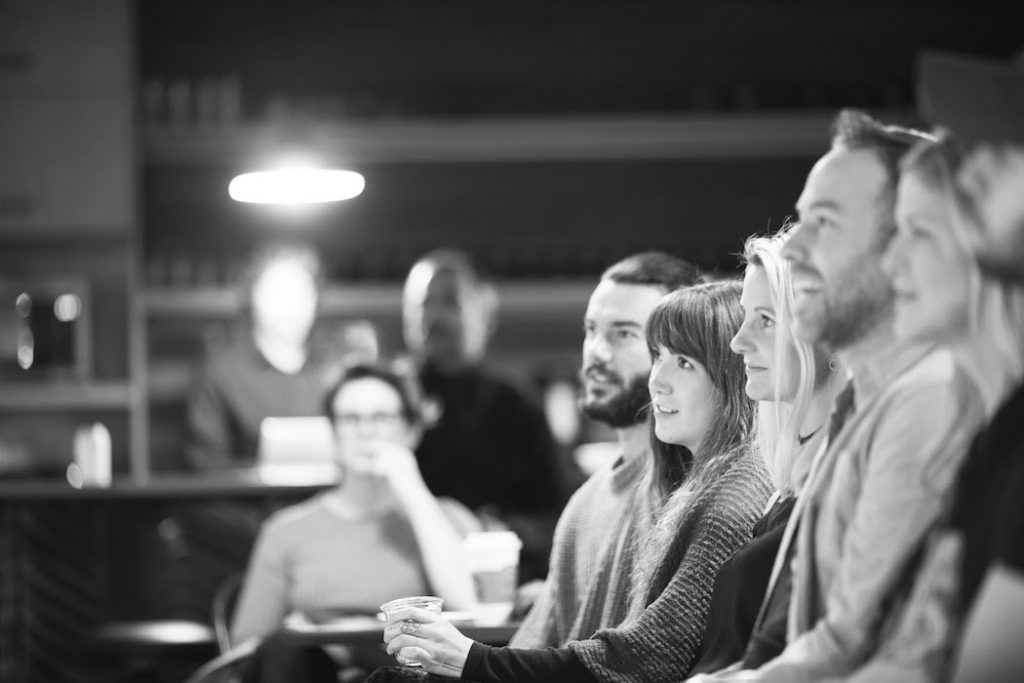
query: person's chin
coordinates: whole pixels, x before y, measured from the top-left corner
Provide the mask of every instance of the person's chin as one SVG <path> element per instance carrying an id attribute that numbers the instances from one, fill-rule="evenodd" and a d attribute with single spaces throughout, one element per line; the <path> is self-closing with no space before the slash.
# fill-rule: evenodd
<path id="1" fill-rule="evenodd" d="M 773 392 L 759 383 L 754 383 L 748 382 L 745 389 L 745 393 L 751 400 L 758 401 L 774 401 Z"/>
<path id="2" fill-rule="evenodd" d="M 943 342 L 948 336 L 948 331 L 942 321 L 936 320 L 930 320 L 926 317 L 907 313 L 901 313 L 898 309 L 893 325 L 893 333 L 899 339 L 906 342 L 918 343 Z"/>

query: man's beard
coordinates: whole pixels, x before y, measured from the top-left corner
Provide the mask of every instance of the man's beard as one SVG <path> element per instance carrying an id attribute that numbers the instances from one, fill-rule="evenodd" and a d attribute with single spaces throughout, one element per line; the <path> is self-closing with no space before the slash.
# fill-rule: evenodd
<path id="1" fill-rule="evenodd" d="M 827 309 L 826 324 L 820 340 L 831 350 L 843 350 L 856 343 L 893 315 L 894 296 L 891 284 L 879 266 L 881 253 L 870 253 L 850 265 L 839 280 L 827 294 Z"/>
<path id="2" fill-rule="evenodd" d="M 650 407 L 650 399 L 647 376 L 642 375 L 636 376 L 627 382 L 622 381 L 618 376 L 612 375 L 616 378 L 621 389 L 615 394 L 602 399 L 588 400 L 584 394 L 580 399 L 580 410 L 589 418 L 607 425 L 612 428 L 621 429 L 643 423 L 647 418 Z M 606 369 L 604 374 L 612 374 Z"/>

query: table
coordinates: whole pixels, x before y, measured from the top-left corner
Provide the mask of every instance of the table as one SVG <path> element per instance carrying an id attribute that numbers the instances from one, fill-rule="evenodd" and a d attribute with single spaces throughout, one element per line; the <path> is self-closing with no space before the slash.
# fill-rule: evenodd
<path id="1" fill-rule="evenodd" d="M 289 625 L 278 634 L 278 638 L 283 642 L 324 645 L 329 644 L 356 645 L 378 644 L 383 642 L 384 622 L 374 617 L 360 616 L 334 620 L 321 624 Z M 520 622 L 512 622 L 496 625 L 481 625 L 471 621 L 453 621 L 457 629 L 471 639 L 489 645 L 506 645 L 519 627 Z"/>
<path id="2" fill-rule="evenodd" d="M 271 656 L 270 668 L 278 664 L 274 659 L 281 656 L 281 650 L 286 658 L 292 652 L 308 646 L 340 645 L 358 648 L 374 648 L 378 646 L 383 652 L 383 636 L 384 622 L 373 616 L 356 616 L 342 618 L 319 624 L 292 624 L 275 633 L 270 639 L 273 647 L 277 652 Z M 259 639 L 253 638 L 212 660 L 196 671 L 187 679 L 186 683 L 204 683 L 219 673 L 237 666 L 255 653 L 261 644 Z M 510 622 L 498 625 L 480 625 L 471 621 L 463 622 L 453 622 L 463 634 L 476 641 L 489 645 L 501 646 L 507 644 L 519 627 L 520 622 Z M 376 665 L 384 666 L 394 664 L 392 656 L 382 656 Z"/>

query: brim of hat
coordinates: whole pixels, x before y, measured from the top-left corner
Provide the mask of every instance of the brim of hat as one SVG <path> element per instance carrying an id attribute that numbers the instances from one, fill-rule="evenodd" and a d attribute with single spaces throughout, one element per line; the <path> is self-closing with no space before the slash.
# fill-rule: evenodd
<path id="1" fill-rule="evenodd" d="M 1024 67 L 1015 63 L 1000 62 L 944 52 L 926 51 L 919 56 L 917 92 L 919 112 L 931 124 L 948 128 L 967 145 L 982 142 L 1024 144 Z"/>

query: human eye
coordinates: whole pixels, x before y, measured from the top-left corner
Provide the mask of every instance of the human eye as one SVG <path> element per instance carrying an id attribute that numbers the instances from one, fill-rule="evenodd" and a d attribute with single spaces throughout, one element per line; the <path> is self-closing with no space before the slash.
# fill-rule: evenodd
<path id="1" fill-rule="evenodd" d="M 762 327 L 767 329 L 774 328 L 775 324 L 775 320 L 770 316 L 766 314 L 761 314 L 760 318 L 761 318 Z"/>
<path id="2" fill-rule="evenodd" d="M 693 362 L 684 356 L 679 355 L 676 360 L 678 366 L 682 369 L 687 370 L 691 370 L 696 368 Z"/>
<path id="3" fill-rule="evenodd" d="M 336 416 L 336 422 L 340 425 L 349 428 L 353 428 L 358 427 L 362 420 L 361 415 L 353 413 L 341 413 Z"/>
<path id="4" fill-rule="evenodd" d="M 934 235 L 933 232 L 923 225 L 918 223 L 911 223 L 907 232 L 912 239 L 919 241 L 928 241 L 932 239 Z"/>
<path id="5" fill-rule="evenodd" d="M 649 347 L 648 350 L 652 361 L 660 360 L 660 353 L 658 349 L 654 347 Z"/>
<path id="6" fill-rule="evenodd" d="M 812 219 L 813 225 L 819 230 L 832 227 L 836 224 L 829 216 L 821 214 L 816 214 Z"/>
<path id="7" fill-rule="evenodd" d="M 586 338 L 592 336 L 595 330 L 595 323 L 588 321 L 586 321 L 583 326 L 583 333 Z"/>
<path id="8" fill-rule="evenodd" d="M 638 338 L 638 334 L 635 330 L 628 328 L 617 328 L 614 333 L 614 338 L 621 340 L 627 340 L 634 339 Z"/>

